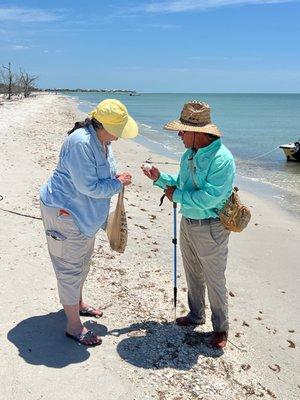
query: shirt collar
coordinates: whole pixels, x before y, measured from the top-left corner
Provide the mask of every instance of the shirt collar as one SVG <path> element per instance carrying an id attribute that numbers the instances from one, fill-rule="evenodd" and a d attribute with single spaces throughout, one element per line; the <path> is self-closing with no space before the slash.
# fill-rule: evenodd
<path id="1" fill-rule="evenodd" d="M 104 147 L 98 138 L 97 134 L 95 130 L 92 125 L 93 124 L 90 124 L 86 126 L 87 130 L 88 130 L 95 141 L 99 147 L 101 151 L 105 154 L 105 149 Z M 108 148 L 109 150 L 110 143 L 108 144 Z"/>
<path id="2" fill-rule="evenodd" d="M 92 135 L 96 138 L 98 139 L 97 136 L 96 132 L 92 125 L 93 124 L 88 124 L 86 127 L 87 129 L 90 133 Z"/>
<path id="3" fill-rule="evenodd" d="M 194 156 L 198 157 L 201 156 L 206 155 L 204 156 L 209 156 L 213 153 L 214 153 L 220 148 L 221 144 L 221 139 L 217 139 L 212 142 L 212 143 L 205 147 L 201 148 L 199 148 Z M 189 149 L 189 154 L 192 154 L 194 150 L 190 149 Z"/>

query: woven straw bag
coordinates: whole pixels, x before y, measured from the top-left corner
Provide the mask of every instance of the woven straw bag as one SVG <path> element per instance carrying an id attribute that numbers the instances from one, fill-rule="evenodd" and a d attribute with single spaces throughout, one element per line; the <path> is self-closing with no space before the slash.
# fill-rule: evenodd
<path id="1" fill-rule="evenodd" d="M 119 194 L 117 203 L 115 211 L 109 214 L 106 230 L 111 249 L 120 253 L 124 253 L 127 243 L 127 238 L 128 234 L 126 214 L 124 204 L 124 188 Z"/>
<path id="2" fill-rule="evenodd" d="M 241 203 L 239 196 L 237 193 L 239 189 L 235 186 L 231 195 L 227 201 L 222 209 L 218 212 L 221 222 L 225 227 L 227 229 L 234 232 L 240 232 L 244 230 L 248 224 L 251 218 L 251 213 L 248 207 L 247 207 Z"/>

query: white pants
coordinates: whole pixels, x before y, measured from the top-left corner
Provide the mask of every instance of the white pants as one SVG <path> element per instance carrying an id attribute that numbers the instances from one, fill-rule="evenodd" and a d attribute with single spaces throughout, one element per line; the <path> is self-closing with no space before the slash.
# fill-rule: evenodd
<path id="1" fill-rule="evenodd" d="M 189 319 L 196 323 L 205 323 L 205 288 L 207 287 L 209 300 L 212 313 L 212 323 L 214 331 L 220 332 L 229 330 L 228 317 L 228 308 L 225 271 L 227 262 L 229 231 L 225 229 L 219 220 L 210 219 L 197 221 L 190 220 L 183 217 L 181 221 L 180 238 L 180 244 L 182 256 L 186 277 L 188 289 L 188 300 L 190 311 L 188 315 Z"/>
<path id="2" fill-rule="evenodd" d="M 94 248 L 95 237 L 90 238 L 81 233 L 74 222 L 72 216 L 59 216 L 59 208 L 49 207 L 40 202 L 42 219 L 44 224 L 48 247 L 49 252 L 57 279 L 58 285 L 58 290 L 60 301 L 63 305 L 74 305 L 79 303 L 81 290 L 85 280 L 89 271 L 89 264 Z"/>

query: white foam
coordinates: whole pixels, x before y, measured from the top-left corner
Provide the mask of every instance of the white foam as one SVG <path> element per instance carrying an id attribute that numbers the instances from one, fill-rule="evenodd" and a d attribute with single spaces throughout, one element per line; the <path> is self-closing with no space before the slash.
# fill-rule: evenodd
<path id="1" fill-rule="evenodd" d="M 140 123 L 141 126 L 151 129 L 153 127 L 151 126 L 146 124 Z"/>

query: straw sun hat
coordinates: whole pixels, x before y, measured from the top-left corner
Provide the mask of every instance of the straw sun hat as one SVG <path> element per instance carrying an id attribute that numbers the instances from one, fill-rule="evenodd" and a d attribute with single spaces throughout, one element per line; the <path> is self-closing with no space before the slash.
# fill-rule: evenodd
<path id="1" fill-rule="evenodd" d="M 174 120 L 168 123 L 164 127 L 164 129 L 174 131 L 184 131 L 201 132 L 211 134 L 220 137 L 222 136 L 222 134 L 216 125 L 211 122 L 210 110 L 210 106 L 206 103 L 195 101 L 190 101 L 183 106 L 179 120 Z"/>

